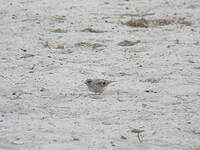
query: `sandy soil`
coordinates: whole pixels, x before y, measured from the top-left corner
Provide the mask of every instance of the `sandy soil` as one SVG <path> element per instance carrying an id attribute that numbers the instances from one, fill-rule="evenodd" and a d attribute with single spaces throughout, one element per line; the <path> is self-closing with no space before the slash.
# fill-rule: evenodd
<path id="1" fill-rule="evenodd" d="M 200 42 L 200 0 L 194 0 L 89 0 L 0 0 L 0 135 L 0 149 L 7 150 L 111 150 L 200 150 Z M 131 19 L 140 19 L 136 14 L 149 14 L 143 18 L 148 19 L 185 18 L 192 25 L 178 24 L 151 26 L 147 28 L 126 26 L 125 22 Z M 101 78 L 119 81 L 108 87 L 102 95 L 97 96 L 90 93 L 84 83 L 87 78 Z M 143 142 L 139 143 L 136 134 L 131 132 L 132 128 L 144 130 L 141 136 Z M 124 46 L 118 43 L 125 40 L 134 41 L 140 40 L 140 42 L 132 46 Z"/>

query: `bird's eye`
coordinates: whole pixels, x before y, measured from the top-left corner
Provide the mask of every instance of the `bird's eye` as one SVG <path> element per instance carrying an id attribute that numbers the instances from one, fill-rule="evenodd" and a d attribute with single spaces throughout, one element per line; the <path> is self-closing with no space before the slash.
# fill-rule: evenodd
<path id="1" fill-rule="evenodd" d="M 102 82 L 103 85 L 106 85 L 106 82 Z"/>

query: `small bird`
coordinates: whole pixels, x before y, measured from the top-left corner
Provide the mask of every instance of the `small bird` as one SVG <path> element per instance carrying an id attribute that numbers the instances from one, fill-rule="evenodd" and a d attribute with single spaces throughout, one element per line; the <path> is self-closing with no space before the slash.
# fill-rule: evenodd
<path id="1" fill-rule="evenodd" d="M 96 93 L 94 94 L 99 94 L 103 93 L 103 92 L 105 88 L 106 87 L 111 83 L 115 82 L 117 81 L 112 81 L 101 79 L 87 79 L 84 83 L 86 84 L 89 90 L 90 91 Z"/>

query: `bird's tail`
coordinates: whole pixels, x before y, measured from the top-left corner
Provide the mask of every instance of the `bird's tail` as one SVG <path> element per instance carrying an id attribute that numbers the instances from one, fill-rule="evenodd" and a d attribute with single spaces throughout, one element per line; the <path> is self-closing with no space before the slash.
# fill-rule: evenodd
<path id="1" fill-rule="evenodd" d="M 109 85 L 110 84 L 118 81 L 109 81 Z"/>

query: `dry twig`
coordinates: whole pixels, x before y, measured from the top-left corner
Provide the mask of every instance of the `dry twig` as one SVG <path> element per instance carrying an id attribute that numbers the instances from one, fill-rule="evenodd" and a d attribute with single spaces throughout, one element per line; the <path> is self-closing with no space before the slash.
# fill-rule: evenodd
<path id="1" fill-rule="evenodd" d="M 141 42 L 140 40 L 135 41 L 131 41 L 125 40 L 123 41 L 118 43 L 119 46 L 133 46 Z"/>
<path id="2" fill-rule="evenodd" d="M 126 25 L 136 27 L 143 27 L 147 28 L 149 27 L 160 26 L 172 24 L 178 24 L 191 25 L 191 22 L 190 21 L 186 21 L 184 18 L 180 18 L 166 19 L 147 19 L 141 18 L 143 19 L 132 19 L 125 23 Z"/>
<path id="3" fill-rule="evenodd" d="M 132 133 L 136 133 L 137 135 L 137 137 L 140 143 L 142 143 L 142 141 L 139 134 L 143 132 L 144 132 L 144 130 L 136 129 L 132 129 L 131 131 Z"/>

